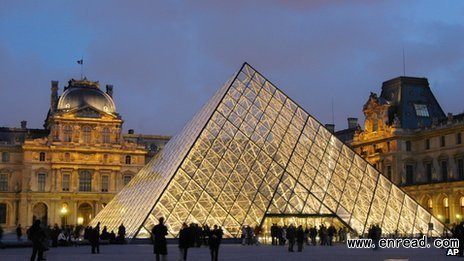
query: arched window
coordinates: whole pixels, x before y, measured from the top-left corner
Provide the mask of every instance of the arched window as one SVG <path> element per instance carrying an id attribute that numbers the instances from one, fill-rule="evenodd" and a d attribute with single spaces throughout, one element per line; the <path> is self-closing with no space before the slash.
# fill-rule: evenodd
<path id="1" fill-rule="evenodd" d="M 445 223 L 449 223 L 450 221 L 449 204 L 448 197 L 445 197 L 443 200 L 443 206 L 445 219 Z"/>
<path id="2" fill-rule="evenodd" d="M 89 126 L 84 126 L 82 129 L 82 138 L 84 143 L 87 144 L 91 142 L 91 127 Z"/>
<path id="3" fill-rule="evenodd" d="M 71 142 L 72 140 L 72 127 L 68 125 L 66 125 L 64 126 L 63 135 L 64 133 L 63 140 L 65 142 Z"/>
<path id="4" fill-rule="evenodd" d="M 9 162 L 10 157 L 9 152 L 2 152 L 2 162 Z"/>
<path id="5" fill-rule="evenodd" d="M 131 164 L 131 156 L 129 155 L 128 154 L 125 158 L 125 164 Z"/>
<path id="6" fill-rule="evenodd" d="M 104 127 L 106 128 L 103 128 L 102 135 L 102 142 L 105 144 L 110 143 L 110 131 L 108 127 Z"/>
<path id="7" fill-rule="evenodd" d="M 89 170 L 81 170 L 79 174 L 79 191 L 91 191 L 92 176 Z"/>

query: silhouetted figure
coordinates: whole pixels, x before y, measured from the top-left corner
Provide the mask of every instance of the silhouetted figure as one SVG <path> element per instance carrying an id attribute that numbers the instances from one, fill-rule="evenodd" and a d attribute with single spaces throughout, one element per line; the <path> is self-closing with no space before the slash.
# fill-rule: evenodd
<path id="1" fill-rule="evenodd" d="M 292 223 L 287 229 L 287 238 L 289 243 L 289 247 L 288 248 L 289 252 L 294 252 L 293 248 L 295 243 L 295 239 L 296 233 L 295 228 Z"/>
<path id="2" fill-rule="evenodd" d="M 271 228 L 270 229 L 271 231 L 272 245 L 277 245 L 277 238 L 278 240 L 277 233 L 277 229 L 278 229 L 276 224 L 272 224 Z"/>
<path id="3" fill-rule="evenodd" d="M 100 237 L 101 240 L 108 240 L 109 238 L 109 234 L 107 230 L 107 226 L 104 226 L 101 234 Z"/>
<path id="4" fill-rule="evenodd" d="M 58 237 L 60 233 L 60 229 L 56 223 L 55 224 L 51 232 L 52 243 L 52 247 L 57 247 L 58 245 Z"/>
<path id="5" fill-rule="evenodd" d="M 20 241 L 21 241 L 22 233 L 22 229 L 21 224 L 18 224 L 17 229 L 16 227 L 16 232 L 17 240 Z"/>
<path id="6" fill-rule="evenodd" d="M 1 249 L 5 248 L 5 247 L 2 242 L 3 234 L 4 232 L 2 227 L 0 225 L 0 248 L 3 248 Z"/>
<path id="7" fill-rule="evenodd" d="M 221 228 L 220 230 L 217 225 L 214 225 L 214 229 L 211 232 L 211 234 L 209 240 L 209 244 L 211 255 L 211 260 L 213 261 L 217 261 L 218 259 L 218 254 L 219 248 L 222 238 L 223 233 Z"/>
<path id="8" fill-rule="evenodd" d="M 332 225 L 330 225 L 327 231 L 328 235 L 328 245 L 332 246 L 333 238 L 336 232 L 336 228 Z"/>
<path id="9" fill-rule="evenodd" d="M 45 245 L 46 235 L 44 231 L 40 226 L 41 222 L 38 218 L 29 229 L 29 232 L 30 238 L 33 244 L 33 248 L 32 253 L 30 260 L 34 261 L 37 254 L 37 260 L 43 260 L 43 251 L 48 250 Z"/>
<path id="10" fill-rule="evenodd" d="M 117 238 L 118 243 L 124 244 L 125 242 L 126 229 L 124 225 L 123 224 L 122 222 L 118 229 L 118 240 Z"/>
<path id="11" fill-rule="evenodd" d="M 160 255 L 162 255 L 164 260 L 167 254 L 167 246 L 166 235 L 168 234 L 167 229 L 167 228 L 164 224 L 164 218 L 160 216 L 159 220 L 159 224 L 155 225 L 152 229 L 152 233 L 154 248 L 154 253 L 156 256 L 156 261 L 160 261 Z"/>
<path id="12" fill-rule="evenodd" d="M 186 225 L 188 224 L 184 223 L 179 233 L 179 248 L 181 256 L 181 260 L 187 260 L 187 252 L 190 245 L 190 232 L 191 234 L 190 228 Z"/>
<path id="13" fill-rule="evenodd" d="M 94 254 L 96 253 L 99 254 L 99 249 L 100 231 L 100 222 L 98 222 L 95 228 L 91 229 L 90 232 L 90 238 L 89 238 L 91 245 L 91 253 Z"/>
<path id="14" fill-rule="evenodd" d="M 203 242 L 205 246 L 208 246 L 209 237 L 210 233 L 210 229 L 208 225 L 206 223 L 203 227 Z"/>
<path id="15" fill-rule="evenodd" d="M 302 252 L 304 240 L 305 240 L 305 233 L 302 227 L 302 225 L 300 225 L 297 230 L 296 233 L 296 239 L 298 250 L 298 252 Z"/>
<path id="16" fill-rule="evenodd" d="M 314 246 L 316 246 L 317 242 L 316 241 L 317 231 L 316 227 L 311 227 L 309 232 L 309 236 L 311 240 L 311 244 Z"/>

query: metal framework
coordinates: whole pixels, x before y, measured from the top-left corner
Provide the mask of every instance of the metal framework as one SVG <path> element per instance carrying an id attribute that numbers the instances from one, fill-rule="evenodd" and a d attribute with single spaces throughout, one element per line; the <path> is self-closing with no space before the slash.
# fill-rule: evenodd
<path id="1" fill-rule="evenodd" d="M 371 224 L 379 224 L 385 233 L 412 233 L 427 232 L 430 222 L 434 225 L 432 235 L 437 236 L 442 234 L 445 228 L 443 224 L 339 140 L 315 119 L 249 65 L 245 63 L 234 77 L 222 86 L 213 97 L 187 125 L 166 146 L 163 151 L 153 158 L 93 220 L 90 225 L 100 222 L 110 230 L 116 230 L 122 222 L 126 227 L 127 237 L 149 237 L 149 230 L 163 215 L 171 237 L 176 237 L 183 222 L 223 226 L 225 236 L 238 237 L 241 225 L 254 225 L 263 223 L 265 215 L 279 214 L 296 215 L 336 215 L 341 221 L 359 234 L 365 233 Z"/>

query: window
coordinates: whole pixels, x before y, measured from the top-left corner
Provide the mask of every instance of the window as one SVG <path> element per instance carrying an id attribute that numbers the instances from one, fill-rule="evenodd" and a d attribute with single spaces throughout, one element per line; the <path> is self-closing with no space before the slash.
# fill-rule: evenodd
<path id="1" fill-rule="evenodd" d="M 428 162 L 430 163 L 426 163 L 425 165 L 426 173 L 427 182 L 430 182 L 428 183 L 432 182 L 432 163 Z"/>
<path id="2" fill-rule="evenodd" d="M 464 160 L 463 158 L 459 158 L 458 160 L 457 158 L 457 170 L 458 178 L 462 180 L 464 179 Z"/>
<path id="3" fill-rule="evenodd" d="M 411 141 L 406 141 L 406 151 L 409 151 L 407 152 L 411 151 Z"/>
<path id="4" fill-rule="evenodd" d="M 462 142 L 462 140 L 461 133 L 457 133 L 456 139 L 456 143 L 459 144 L 463 143 Z"/>
<path id="5" fill-rule="evenodd" d="M 64 127 L 64 134 L 63 138 L 64 142 L 71 142 L 72 140 L 72 127 L 68 125 L 67 125 L 65 126 Z"/>
<path id="6" fill-rule="evenodd" d="M 63 174 L 62 179 L 62 191 L 69 191 L 70 189 L 70 174 Z"/>
<path id="7" fill-rule="evenodd" d="M 130 157 L 129 155 L 125 157 L 125 164 L 131 164 L 131 155 Z"/>
<path id="8" fill-rule="evenodd" d="M 7 190 L 8 192 L 8 174 L 0 174 L 0 191 L 6 192 Z"/>
<path id="9" fill-rule="evenodd" d="M 45 190 L 46 174 L 42 173 L 40 173 L 37 175 L 38 181 L 38 191 L 40 192 L 44 192 Z"/>
<path id="10" fill-rule="evenodd" d="M 91 142 L 91 127 L 89 126 L 84 126 L 82 130 L 82 135 L 83 143 L 87 144 Z"/>
<path id="11" fill-rule="evenodd" d="M 70 162 L 71 161 L 70 154 L 71 153 L 65 153 L 64 158 L 64 159 L 66 162 Z"/>
<path id="12" fill-rule="evenodd" d="M 440 141 L 441 148 L 442 147 L 446 146 L 445 145 L 445 136 L 441 136 Z"/>
<path id="13" fill-rule="evenodd" d="M 426 150 L 430 149 L 430 139 L 426 139 L 425 142 L 425 148 Z"/>
<path id="14" fill-rule="evenodd" d="M 103 163 L 108 163 L 108 154 L 104 154 L 103 157 Z"/>
<path id="15" fill-rule="evenodd" d="M 442 181 L 447 182 L 448 180 L 448 162 L 445 160 L 440 162 L 441 167 Z"/>
<path id="16" fill-rule="evenodd" d="M 39 161 L 45 161 L 45 152 L 40 152 L 39 155 Z"/>
<path id="17" fill-rule="evenodd" d="M 9 162 L 9 158 L 10 158 L 9 152 L 2 152 L 2 162 Z"/>
<path id="18" fill-rule="evenodd" d="M 392 170 L 391 166 L 387 166 L 387 177 L 390 181 L 391 180 Z"/>
<path id="19" fill-rule="evenodd" d="M 0 203 L 0 224 L 5 224 L 6 222 L 7 212 L 6 214 L 7 208 L 7 207 L 5 203 Z"/>
<path id="20" fill-rule="evenodd" d="M 109 188 L 109 176 L 107 175 L 102 175 L 101 180 L 101 191 L 104 192 L 108 192 Z"/>
<path id="21" fill-rule="evenodd" d="M 413 165 L 406 165 L 406 184 L 409 185 L 413 184 Z"/>
<path id="22" fill-rule="evenodd" d="M 109 128 L 105 127 L 102 132 L 102 142 L 106 144 L 106 143 L 110 143 L 110 132 Z"/>
<path id="23" fill-rule="evenodd" d="M 124 175 L 123 179 L 124 185 L 124 186 L 128 184 L 132 178 L 132 175 Z"/>
<path id="24" fill-rule="evenodd" d="M 415 109 L 416 113 L 417 116 L 422 117 L 429 117 L 429 113 L 427 107 L 427 105 L 423 104 L 414 104 Z"/>
<path id="25" fill-rule="evenodd" d="M 92 176 L 89 170 L 81 170 L 79 174 L 79 191 L 91 191 L 91 188 Z"/>
<path id="26" fill-rule="evenodd" d="M 372 131 L 374 131 L 374 132 L 378 130 L 378 120 L 376 119 L 374 119 L 373 123 L 373 127 Z"/>
<path id="27" fill-rule="evenodd" d="M 448 197 L 445 197 L 443 200 L 443 204 L 445 220 L 445 223 L 449 223 L 450 222 L 450 218 L 449 205 Z"/>

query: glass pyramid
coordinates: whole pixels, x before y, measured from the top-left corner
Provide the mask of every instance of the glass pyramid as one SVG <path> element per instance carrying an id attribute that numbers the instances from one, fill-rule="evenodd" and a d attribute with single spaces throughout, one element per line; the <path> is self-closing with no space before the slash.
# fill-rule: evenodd
<path id="1" fill-rule="evenodd" d="M 116 230 L 121 223 L 125 224 L 128 238 L 149 237 L 149 231 L 159 217 L 164 216 L 171 237 L 176 237 L 183 222 L 223 226 L 225 236 L 235 237 L 240 235 L 240 226 L 262 224 L 266 214 L 333 214 L 359 235 L 366 233 L 370 224 L 380 224 L 383 233 L 392 234 L 396 232 L 406 234 L 425 232 L 433 222 L 432 236 L 441 236 L 445 228 L 443 224 L 339 140 L 317 121 L 249 65 L 245 63 L 229 82 L 225 83 L 192 120 L 166 146 L 163 151 L 153 158 L 95 218 L 90 225 L 94 226 L 99 222 L 108 227 L 108 231 Z"/>

